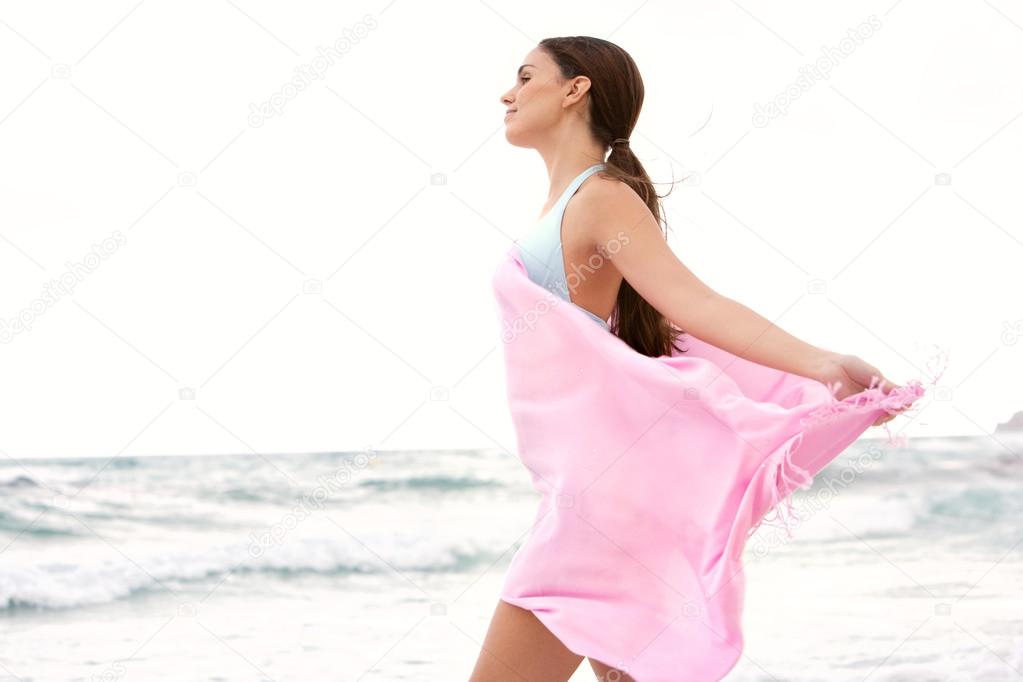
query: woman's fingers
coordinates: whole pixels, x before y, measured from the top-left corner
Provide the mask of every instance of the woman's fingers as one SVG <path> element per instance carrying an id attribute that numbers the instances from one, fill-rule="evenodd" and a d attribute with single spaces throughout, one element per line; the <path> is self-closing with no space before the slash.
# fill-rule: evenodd
<path id="1" fill-rule="evenodd" d="M 893 414 L 885 413 L 876 420 L 873 425 L 875 426 L 879 426 L 892 420 L 897 414 Z"/>
<path id="2" fill-rule="evenodd" d="M 902 387 L 887 379 L 882 376 L 880 385 L 883 393 L 887 395 L 890 391 L 896 388 L 900 388 Z"/>
<path id="3" fill-rule="evenodd" d="M 879 426 L 892 420 L 896 416 L 900 414 L 911 406 L 911 404 L 904 404 L 900 406 L 891 408 L 895 411 L 892 413 L 886 413 L 878 418 L 873 425 L 875 426 Z"/>
<path id="4" fill-rule="evenodd" d="M 840 382 L 842 383 L 835 397 L 839 400 L 841 400 L 861 392 L 866 388 L 857 382 L 850 379 L 846 381 Z"/>
<path id="5" fill-rule="evenodd" d="M 842 384 L 836 394 L 836 398 L 841 400 L 869 389 L 872 384 L 880 389 L 882 395 L 888 396 L 893 389 L 901 387 L 888 379 L 875 367 L 856 356 L 850 355 L 841 356 Z M 885 410 L 877 417 L 873 425 L 880 426 L 890 421 L 904 410 L 908 405 L 892 408 L 892 412 Z"/>

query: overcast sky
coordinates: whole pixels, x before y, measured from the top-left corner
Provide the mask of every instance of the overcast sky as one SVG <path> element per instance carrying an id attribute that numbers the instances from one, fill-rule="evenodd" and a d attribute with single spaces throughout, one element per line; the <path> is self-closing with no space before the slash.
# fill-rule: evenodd
<path id="1" fill-rule="evenodd" d="M 859 355 L 899 382 L 922 376 L 937 347 L 950 353 L 940 393 L 904 431 L 910 436 L 988 433 L 1023 407 L 1023 271 L 1023 171 L 1023 11 L 1007 2 L 761 3 L 267 3 L 160 3 L 131 1 L 97 6 L 72 3 L 5 5 L 0 29 L 0 100 L 0 369 L 3 379 L 0 451 L 12 457 L 442 448 L 514 448 L 490 276 L 499 259 L 545 204 L 549 182 L 540 155 L 505 142 L 500 95 L 512 86 L 521 58 L 545 36 L 588 34 L 612 40 L 630 52 L 643 74 L 647 98 L 631 144 L 662 192 L 689 173 L 664 202 L 675 253 L 707 283 L 817 346 Z"/>

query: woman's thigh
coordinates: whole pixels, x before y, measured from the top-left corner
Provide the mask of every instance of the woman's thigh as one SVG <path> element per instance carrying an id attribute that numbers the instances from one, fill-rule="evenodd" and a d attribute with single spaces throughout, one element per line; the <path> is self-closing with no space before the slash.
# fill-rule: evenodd
<path id="1" fill-rule="evenodd" d="M 567 682 L 584 658 L 574 653 L 562 644 L 531 611 L 499 600 L 486 635 L 478 660 L 469 682 Z"/>

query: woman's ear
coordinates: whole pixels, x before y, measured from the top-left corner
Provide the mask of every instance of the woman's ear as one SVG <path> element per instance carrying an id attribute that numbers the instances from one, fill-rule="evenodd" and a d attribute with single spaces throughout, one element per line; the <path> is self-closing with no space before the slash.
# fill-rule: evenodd
<path id="1" fill-rule="evenodd" d="M 571 105 L 580 102 L 589 90 L 592 84 L 590 79 L 585 76 L 579 76 L 572 80 L 570 88 L 565 97 L 565 103 Z"/>

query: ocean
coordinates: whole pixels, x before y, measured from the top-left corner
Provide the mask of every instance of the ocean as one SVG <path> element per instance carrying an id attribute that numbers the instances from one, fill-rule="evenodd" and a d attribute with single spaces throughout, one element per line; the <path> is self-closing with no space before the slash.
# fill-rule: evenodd
<path id="1" fill-rule="evenodd" d="M 459 451 L 370 451 L 293 455 L 183 456 L 0 460 L 0 680 L 467 680 L 479 652 L 507 564 L 529 530 L 539 498 L 515 455 L 497 450 Z M 894 448 L 877 439 L 860 439 L 816 477 L 813 487 L 792 497 L 799 523 L 791 540 L 767 526 L 750 539 L 746 552 L 745 654 L 726 680 L 1020 680 L 1023 668 L 1023 437 L 998 434 L 978 437 L 914 438 Z M 571 680 L 596 679 L 585 661 Z"/>

